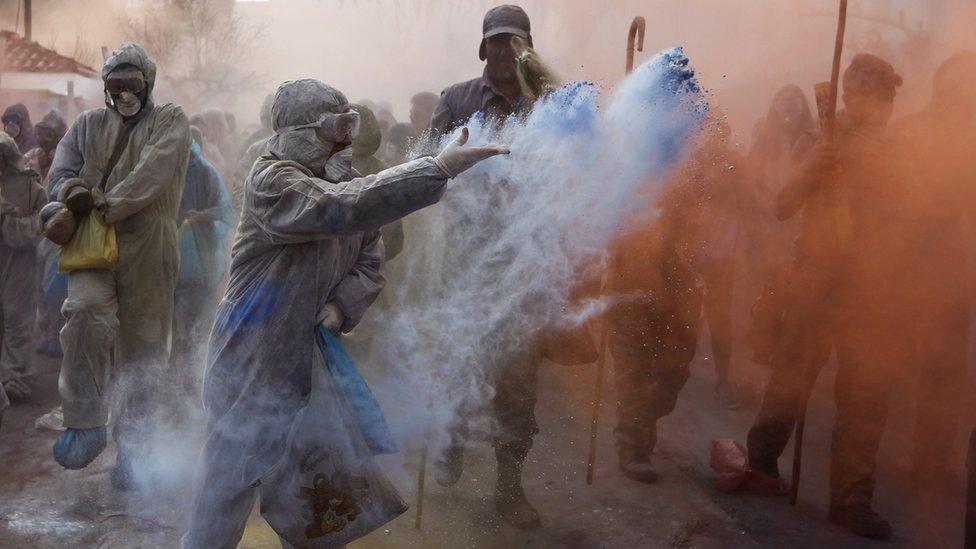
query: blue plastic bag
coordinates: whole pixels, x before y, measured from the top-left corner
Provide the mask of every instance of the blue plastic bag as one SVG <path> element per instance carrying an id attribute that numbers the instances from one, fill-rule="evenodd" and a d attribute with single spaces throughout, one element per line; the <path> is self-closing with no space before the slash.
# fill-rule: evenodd
<path id="1" fill-rule="evenodd" d="M 67 428 L 58 438 L 53 447 L 53 456 L 56 462 L 66 469 L 75 470 L 84 468 L 97 458 L 106 447 L 107 443 L 107 428 L 103 426 L 86 429 Z"/>
<path id="2" fill-rule="evenodd" d="M 348 408 L 355 420 L 357 426 L 371 451 L 376 455 L 397 453 L 398 449 L 381 409 L 370 389 L 358 370 L 357 366 L 342 345 L 338 338 L 322 325 L 317 325 L 316 330 L 316 339 L 328 369 L 334 380 L 338 390 L 342 395 Z"/>

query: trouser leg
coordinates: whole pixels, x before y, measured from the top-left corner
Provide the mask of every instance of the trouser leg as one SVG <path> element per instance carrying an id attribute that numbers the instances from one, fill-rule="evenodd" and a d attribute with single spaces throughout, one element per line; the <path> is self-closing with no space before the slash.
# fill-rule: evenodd
<path id="1" fill-rule="evenodd" d="M 866 322 L 855 320 L 849 330 L 854 333 L 841 337 L 838 346 L 839 369 L 835 389 L 837 412 L 833 434 L 831 465 L 831 505 L 870 504 L 875 486 L 876 457 L 887 418 L 893 367 L 897 358 L 896 343 Z"/>
<path id="2" fill-rule="evenodd" d="M 0 290 L 0 313 L 2 313 L 2 347 L 0 353 L 0 382 L 11 377 L 28 373 L 31 359 L 33 330 L 36 311 L 34 256 L 32 252 L 12 254 Z"/>
<path id="3" fill-rule="evenodd" d="M 62 309 L 66 321 L 59 337 L 64 351 L 59 381 L 59 389 L 63 403 L 64 425 L 73 428 L 84 429 L 107 425 L 109 407 L 107 397 L 112 370 L 113 351 L 119 327 L 115 277 L 110 270 L 81 270 L 70 273 L 68 280 L 68 295 Z"/>
<path id="4" fill-rule="evenodd" d="M 648 432 L 654 428 L 653 419 L 647 416 L 647 403 L 651 400 L 653 379 L 650 373 L 653 351 L 648 337 L 635 337 L 634 330 L 623 321 L 611 321 L 608 340 L 608 347 L 613 359 L 616 395 L 617 423 L 614 432 L 619 453 L 647 458 L 653 448 L 653 441 L 649 441 Z"/>
<path id="5" fill-rule="evenodd" d="M 496 448 L 511 444 L 520 444 L 530 446 L 534 437 L 538 432 L 535 410 L 537 399 L 538 369 L 542 358 L 530 350 L 510 355 L 494 367 L 491 381 L 495 391 L 492 401 L 492 408 L 494 417 L 493 442 Z"/>
<path id="6" fill-rule="evenodd" d="M 932 479 L 945 470 L 944 463 L 950 456 L 954 441 L 959 431 L 959 424 L 968 395 L 969 386 L 967 378 L 969 324 L 967 311 L 957 309 L 934 315 L 932 320 L 917 325 L 919 343 L 916 357 L 918 390 L 913 438 L 914 444 L 913 466 L 919 479 Z"/>
<path id="7" fill-rule="evenodd" d="M 762 403 L 747 438 L 750 466 L 766 474 L 778 475 L 777 461 L 782 454 L 791 436 L 800 411 L 805 408 L 805 404 L 822 367 L 829 358 L 833 342 L 833 335 L 829 327 L 830 317 L 812 307 L 790 310 L 783 329 L 782 339 L 771 365 L 771 375 L 766 387 Z"/>
<path id="8" fill-rule="evenodd" d="M 705 315 L 709 331 L 716 376 L 719 382 L 728 381 L 730 370 L 733 337 L 732 330 L 733 273 L 731 268 L 724 273 L 708 281 L 703 301 Z"/>
<path id="9" fill-rule="evenodd" d="M 247 452 L 232 439 L 217 433 L 210 434 L 201 454 L 200 461 L 202 469 L 197 481 L 195 495 L 187 532 L 182 541 L 183 549 L 233 549 L 237 547 L 257 497 L 257 489 L 249 486 L 240 467 L 233 466 L 236 456 L 242 456 Z"/>

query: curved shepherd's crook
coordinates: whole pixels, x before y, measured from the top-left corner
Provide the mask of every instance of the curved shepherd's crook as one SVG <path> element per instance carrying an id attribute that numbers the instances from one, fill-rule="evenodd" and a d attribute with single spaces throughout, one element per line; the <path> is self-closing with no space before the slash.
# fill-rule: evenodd
<path id="1" fill-rule="evenodd" d="M 636 16 L 632 22 L 629 30 L 628 37 L 626 64 L 626 73 L 631 74 L 634 64 L 635 40 L 636 42 L 636 51 L 643 51 L 643 47 L 646 27 L 646 20 L 641 16 Z"/>
<path id="2" fill-rule="evenodd" d="M 609 322 L 604 311 L 604 319 L 601 330 L 600 353 L 597 364 L 595 387 L 591 420 L 589 446 L 586 473 L 586 484 L 592 484 L 594 473 L 596 454 L 599 417 L 608 349 Z M 636 16 L 632 22 L 628 34 L 626 65 L 626 73 L 629 74 L 633 71 L 635 46 L 637 51 L 643 51 L 646 23 L 645 19 L 641 16 Z M 607 274 L 605 274 L 601 286 L 601 296 L 606 295 L 607 285 Z"/>

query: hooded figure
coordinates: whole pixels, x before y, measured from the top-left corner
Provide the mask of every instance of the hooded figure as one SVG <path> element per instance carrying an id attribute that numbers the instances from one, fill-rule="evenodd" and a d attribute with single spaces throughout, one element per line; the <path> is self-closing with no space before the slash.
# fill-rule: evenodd
<path id="1" fill-rule="evenodd" d="M 38 213 L 47 201 L 37 173 L 26 167 L 15 140 L 4 133 L 0 133 L 0 380 L 12 398 L 26 398 L 31 392 L 29 371 L 33 321 L 35 316 L 36 298 L 35 288 L 36 278 L 35 248 L 39 238 Z"/>
<path id="2" fill-rule="evenodd" d="M 219 286 L 226 273 L 230 235 L 235 219 L 229 195 L 217 170 L 203 157 L 198 143 L 194 141 L 191 146 L 191 154 L 177 221 L 180 227 L 180 273 L 176 289 L 171 363 L 173 372 L 188 393 L 198 395 L 199 380 L 202 373 L 200 349 L 208 336 L 219 295 Z"/>
<path id="3" fill-rule="evenodd" d="M 45 355 L 61 357 L 58 335 L 63 324 L 63 318 L 60 311 L 63 301 L 67 278 L 65 274 L 57 272 L 57 244 L 42 238 L 37 247 L 39 293 L 38 327 L 41 340 L 37 349 Z M 67 125 L 56 110 L 50 110 L 34 128 L 38 146 L 27 153 L 24 158 L 28 166 L 40 174 L 42 184 L 47 188 L 48 176 L 57 146 L 67 131 Z"/>
<path id="4" fill-rule="evenodd" d="M 38 146 L 28 109 L 23 103 L 17 103 L 8 107 L 4 112 L 0 120 L 3 124 L 3 131 L 15 140 L 21 154 L 25 154 L 31 150 Z"/>
<path id="5" fill-rule="evenodd" d="M 361 122 L 359 134 L 352 143 L 353 157 L 352 166 L 360 176 L 372 175 L 386 169 L 386 164 L 375 156 L 381 145 L 382 138 L 379 125 L 373 112 L 364 105 L 352 105 L 352 109 L 359 113 Z M 385 260 L 389 260 L 399 254 L 403 247 L 404 235 L 402 220 L 398 220 L 384 226 L 381 230 L 385 251 Z"/>
<path id="6" fill-rule="evenodd" d="M 66 123 L 56 110 L 50 110 L 34 128 L 35 135 L 38 146 L 34 148 L 25 154 L 25 160 L 29 166 L 40 174 L 43 183 L 46 184 L 49 172 L 57 146 L 67 131 Z"/>
<path id="7" fill-rule="evenodd" d="M 185 179 L 190 147 L 189 123 L 181 108 L 173 104 L 156 105 L 151 97 L 157 69 L 144 49 L 134 43 L 124 43 L 106 61 L 101 73 L 105 86 L 106 107 L 83 112 L 59 144 L 49 176 L 51 189 L 61 202 L 78 187 L 90 190 L 107 223 L 116 229 L 119 261 L 114 269 L 71 271 L 68 281 L 68 295 L 62 311 L 67 321 L 60 335 L 64 354 L 59 381 L 66 431 L 55 445 L 55 457 L 65 468 L 83 468 L 104 449 L 110 401 L 120 406 L 112 412 L 119 457 L 111 478 L 115 487 L 131 487 L 131 459 L 152 452 L 145 444 L 159 403 L 166 399 L 160 380 L 168 362 L 174 293 L 179 263 L 176 219 Z"/>
<path id="8" fill-rule="evenodd" d="M 341 92 L 316 80 L 306 79 L 282 83 L 276 94 L 272 110 L 275 135 L 268 141 L 268 151 L 256 161 L 246 180 L 242 215 L 232 253 L 229 285 L 218 309 L 211 339 L 204 383 L 204 402 L 209 417 L 199 487 L 183 547 L 191 548 L 237 547 L 257 494 L 259 480 L 264 514 L 283 482 L 268 481 L 269 469 L 286 456 L 286 440 L 307 399 L 316 400 L 313 384 L 330 394 L 327 415 L 318 415 L 321 429 L 302 430 L 299 435 L 311 433 L 343 474 L 367 470 L 366 476 L 380 484 L 366 485 L 371 498 L 342 503 L 365 514 L 355 523 L 332 525 L 334 535 L 323 537 L 316 522 L 297 539 L 305 525 L 293 523 L 274 528 L 294 546 L 319 547 L 351 541 L 349 531 L 358 532 L 364 522 L 374 525 L 390 519 L 406 508 L 375 468 L 363 434 L 351 424 L 353 416 L 334 392 L 336 388 L 316 341 L 317 329 L 339 334 L 352 330 L 383 287 L 383 247 L 378 228 L 439 200 L 449 179 L 484 158 L 502 152 L 496 148 L 462 148 L 459 140 L 435 159 L 427 156 L 368 177 L 351 179 L 351 144 L 358 131 L 358 118 Z M 321 479 L 317 478 L 301 497 L 314 498 Z M 297 476 L 300 468 L 277 467 L 277 474 Z M 468 160 L 452 168 L 450 158 L 468 154 Z"/>

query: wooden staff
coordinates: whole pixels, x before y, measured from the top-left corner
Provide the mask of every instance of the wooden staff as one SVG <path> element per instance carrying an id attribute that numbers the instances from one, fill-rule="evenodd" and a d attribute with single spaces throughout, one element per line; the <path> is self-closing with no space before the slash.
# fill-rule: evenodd
<path id="1" fill-rule="evenodd" d="M 417 530 L 421 529 L 422 521 L 426 470 L 428 447 L 426 440 L 421 449 L 417 487 L 416 510 L 414 525 Z"/>
<path id="2" fill-rule="evenodd" d="M 969 445 L 967 469 L 968 473 L 967 486 L 967 499 L 965 529 L 965 540 L 964 547 L 967 549 L 976 549 L 976 429 L 972 430 Z"/>
<path id="3" fill-rule="evenodd" d="M 826 141 L 833 141 L 836 124 L 836 115 L 841 59 L 843 48 L 846 25 L 848 0 L 840 0 L 837 30 L 831 74 L 829 94 L 824 129 Z M 802 447 L 807 407 L 809 396 L 805 391 L 810 378 L 805 367 L 801 373 L 801 387 L 804 392 L 801 397 L 800 408 L 797 415 L 794 437 L 794 449 L 792 475 L 790 489 L 790 504 L 795 506 L 798 499 L 799 484 L 802 466 Z"/>
<path id="4" fill-rule="evenodd" d="M 589 446 L 586 473 L 586 483 L 592 485 L 595 466 L 598 434 L 599 417 L 608 351 L 609 323 L 605 313 L 601 333 L 599 355 L 596 374 L 594 399 L 592 405 Z M 635 46 L 637 51 L 643 51 L 646 22 L 642 16 L 637 16 L 633 20 L 629 29 L 626 55 L 626 73 L 630 74 L 633 70 Z M 602 279 L 600 296 L 606 295 L 608 275 Z"/>
<path id="5" fill-rule="evenodd" d="M 596 457 L 598 429 L 600 408 L 602 397 L 603 382 L 608 351 L 609 321 L 605 312 L 602 326 L 600 342 L 600 354 L 598 359 L 595 386 L 595 393 L 593 403 L 590 430 L 590 436 L 586 475 L 586 483 L 592 486 Z M 605 295 L 605 291 L 607 287 L 607 278 L 606 274 L 601 285 L 602 290 L 601 295 Z"/>

